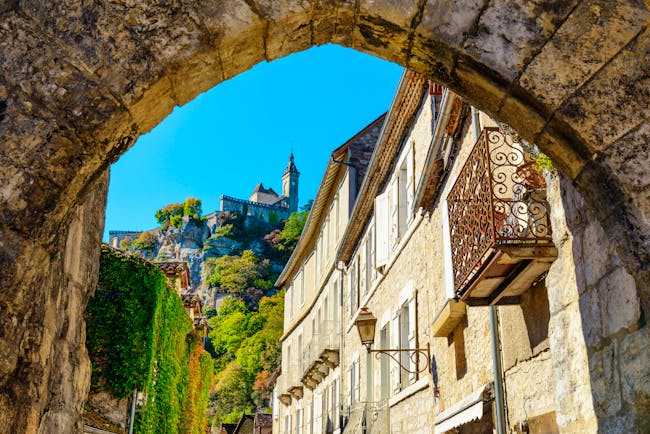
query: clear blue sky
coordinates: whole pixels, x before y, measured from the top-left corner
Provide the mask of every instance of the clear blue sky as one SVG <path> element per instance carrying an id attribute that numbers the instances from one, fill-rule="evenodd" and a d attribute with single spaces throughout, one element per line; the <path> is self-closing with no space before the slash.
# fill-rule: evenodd
<path id="1" fill-rule="evenodd" d="M 134 146 L 112 166 L 105 226 L 104 240 L 108 240 L 108 230 L 142 230 L 156 227 L 154 212 L 166 204 L 181 201 L 190 196 L 202 199 L 204 215 L 217 209 L 220 193 L 246 199 L 259 181 L 281 193 L 281 177 L 292 149 L 298 169 L 301 173 L 299 191 L 300 203 L 304 204 L 315 196 L 331 151 L 340 145 L 388 109 L 402 71 L 400 66 L 345 48 L 329 45 L 315 48 L 267 63 L 262 63 L 200 95 L 185 106 L 179 107 L 151 132 L 140 137 Z"/>

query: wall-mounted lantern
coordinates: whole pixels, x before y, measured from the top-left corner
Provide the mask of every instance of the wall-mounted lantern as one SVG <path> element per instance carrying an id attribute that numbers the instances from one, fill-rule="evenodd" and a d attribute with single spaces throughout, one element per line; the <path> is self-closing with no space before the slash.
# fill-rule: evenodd
<path id="1" fill-rule="evenodd" d="M 406 349 L 371 349 L 374 342 L 375 330 L 377 319 L 370 311 L 367 307 L 362 307 L 355 322 L 357 327 L 362 344 L 365 345 L 369 353 L 377 353 L 376 357 L 379 357 L 379 354 L 384 354 L 390 357 L 397 362 L 399 366 L 407 372 L 417 374 L 425 371 L 430 372 L 431 368 L 431 363 L 430 346 L 427 342 L 426 348 Z M 409 367 L 402 365 L 399 354 L 408 352 L 410 360 L 416 366 L 415 370 L 411 370 Z M 424 367 L 418 362 L 421 356 L 425 359 Z"/>

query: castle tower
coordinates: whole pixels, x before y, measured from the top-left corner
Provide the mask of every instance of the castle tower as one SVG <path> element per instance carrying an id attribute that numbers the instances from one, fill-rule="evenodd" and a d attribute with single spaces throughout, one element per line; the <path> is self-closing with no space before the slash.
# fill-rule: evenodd
<path id="1" fill-rule="evenodd" d="M 298 182 L 300 174 L 294 163 L 294 157 L 293 153 L 290 153 L 289 162 L 282 177 L 282 195 L 287 198 L 289 206 L 289 211 L 293 212 L 297 211 L 299 198 L 298 195 Z"/>

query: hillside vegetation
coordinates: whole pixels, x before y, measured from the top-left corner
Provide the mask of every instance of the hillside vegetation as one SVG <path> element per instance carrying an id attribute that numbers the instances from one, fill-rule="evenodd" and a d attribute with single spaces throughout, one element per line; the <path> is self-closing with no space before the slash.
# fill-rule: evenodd
<path id="1" fill-rule="evenodd" d="M 299 239 L 309 213 L 310 203 L 284 221 L 273 223 L 233 212 L 220 212 L 209 219 L 202 215 L 201 201 L 190 197 L 186 201 L 167 205 L 154 213 L 160 228 L 141 233 L 136 239 L 125 239 L 121 245 L 122 249 L 147 258 L 187 260 L 190 265 L 192 285 L 195 291 L 201 291 L 205 315 L 209 317 L 209 342 L 207 349 L 213 357 L 215 382 L 209 398 L 208 413 L 211 425 L 217 429 L 222 422 L 236 422 L 243 412 L 268 411 L 271 389 L 270 383 L 279 367 L 281 354 L 279 340 L 283 327 L 283 293 L 274 293 L 273 286 Z M 213 306 L 218 305 L 217 300 L 221 303 L 217 311 Z"/>

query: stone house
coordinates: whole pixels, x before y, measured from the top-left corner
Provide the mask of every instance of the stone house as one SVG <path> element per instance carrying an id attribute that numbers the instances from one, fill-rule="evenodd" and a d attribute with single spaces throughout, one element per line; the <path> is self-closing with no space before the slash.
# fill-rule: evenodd
<path id="1" fill-rule="evenodd" d="M 569 181 L 554 170 L 540 171 L 543 160 L 535 146 L 520 140 L 506 125 L 500 125 L 447 90 L 430 83 L 422 76 L 406 71 L 386 118 L 356 197 L 334 240 L 335 257 L 328 251 L 329 276 L 313 286 L 302 296 L 295 297 L 301 262 L 309 263 L 307 254 L 322 255 L 313 240 L 322 232 L 307 227 L 296 251 L 277 284 L 287 288 L 281 377 L 276 385 L 274 432 L 416 433 L 551 432 L 639 432 L 648 424 L 643 397 L 647 333 L 633 279 L 623 268 L 615 248 Z M 329 355 L 311 349 L 312 343 L 325 341 L 312 331 L 324 318 L 334 320 L 339 338 L 336 367 L 328 367 Z M 341 307 L 324 312 L 328 285 L 339 288 Z M 373 325 L 372 343 L 362 344 L 358 325 L 370 318 Z M 333 425 L 321 425 L 329 403 L 337 403 L 339 409 L 326 413 Z M 626 295 L 615 300 L 606 297 L 609 292 Z M 324 219 L 314 215 L 314 226 Z M 318 198 L 332 193 L 318 191 Z"/>
<path id="2" fill-rule="evenodd" d="M 282 372 L 277 379 L 274 394 L 275 401 L 273 419 L 274 432 L 333 432 L 339 424 L 341 372 L 339 368 L 340 329 L 340 298 L 341 272 L 336 266 L 336 249 L 347 223 L 349 214 L 357 193 L 357 187 L 364 174 L 383 122 L 383 115 L 334 151 L 331 156 L 300 240 L 286 266 L 276 282 L 276 286 L 286 288 L 285 298 L 284 333 L 282 337 Z"/>

